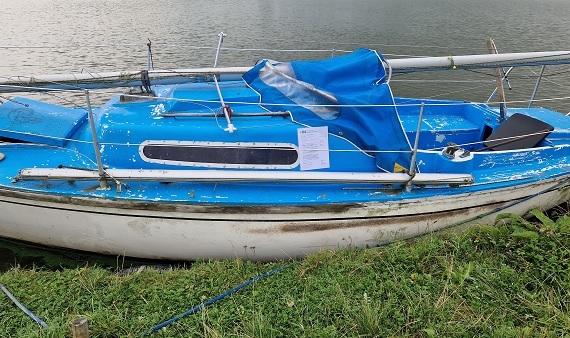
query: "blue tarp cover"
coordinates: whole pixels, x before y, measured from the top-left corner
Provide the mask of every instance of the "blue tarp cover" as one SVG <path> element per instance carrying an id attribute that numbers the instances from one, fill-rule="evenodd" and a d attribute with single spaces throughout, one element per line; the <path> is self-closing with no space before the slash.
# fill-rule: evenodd
<path id="1" fill-rule="evenodd" d="M 405 135 L 396 111 L 391 91 L 387 82 L 384 67 L 380 59 L 381 55 L 372 50 L 360 49 L 352 53 L 324 60 L 310 61 L 296 61 L 272 64 L 268 59 L 260 63 L 242 77 L 247 83 L 261 94 L 261 103 L 270 110 L 275 111 L 290 110 L 295 121 L 312 127 L 328 126 L 329 132 L 346 138 L 362 149 L 373 153 L 379 166 L 389 171 L 393 171 L 395 162 L 409 169 L 411 146 Z"/>

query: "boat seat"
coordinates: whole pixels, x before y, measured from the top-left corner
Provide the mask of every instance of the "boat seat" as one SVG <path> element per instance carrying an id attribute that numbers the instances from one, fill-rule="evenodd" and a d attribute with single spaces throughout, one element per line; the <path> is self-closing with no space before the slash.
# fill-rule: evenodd
<path id="1" fill-rule="evenodd" d="M 435 148 L 444 147 L 447 143 L 451 142 L 459 144 L 472 143 L 480 140 L 481 130 L 475 124 L 461 116 L 455 115 L 428 115 L 423 118 L 420 134 L 420 148 Z M 414 140 L 417 128 L 419 116 L 410 114 L 401 114 L 400 116 L 403 128 L 406 133 L 409 140 Z"/>
<path id="2" fill-rule="evenodd" d="M 491 150 L 511 150 L 532 148 L 536 146 L 554 130 L 553 126 L 535 118 L 519 113 L 515 113 L 499 126 L 493 132 L 484 142 L 484 146 Z"/>

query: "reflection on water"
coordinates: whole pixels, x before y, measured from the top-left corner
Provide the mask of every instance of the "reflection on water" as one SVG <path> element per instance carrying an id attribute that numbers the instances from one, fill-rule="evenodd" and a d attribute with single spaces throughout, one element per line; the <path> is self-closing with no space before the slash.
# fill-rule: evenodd
<path id="1" fill-rule="evenodd" d="M 390 58 L 402 56 L 432 56 L 487 53 L 485 39 L 493 37 L 500 52 L 564 50 L 570 46 L 570 21 L 566 18 L 570 10 L 570 0 L 478 0 L 257 0 L 101 0 L 95 1 L 73 0 L 4 0 L 0 16 L 0 76 L 135 70 L 145 69 L 147 65 L 146 43 L 151 39 L 155 67 L 162 69 L 213 66 L 218 32 L 227 33 L 219 66 L 245 66 L 263 58 L 287 61 L 293 58 L 323 58 L 342 51 L 365 47 L 376 49 Z M 429 97 L 486 101 L 495 85 L 491 70 L 474 70 L 395 75 L 392 82 L 395 95 Z M 548 67 L 536 99 L 569 96 L 568 66 Z M 529 100 L 539 68 L 520 68 L 510 74 L 511 90 L 507 90 L 506 96 L 508 101 Z M 0 257 L 7 257 L 1 264 L 32 264 L 18 255 L 20 247 L 15 251 L 4 243 L 0 248 Z M 570 112 L 570 100 L 541 101 L 534 105 L 553 108 L 565 113 Z M 71 100 L 78 105 L 85 105 L 84 97 L 80 94 L 77 99 L 64 97 L 64 104 Z M 285 51 L 304 49 L 301 55 Z M 524 102 L 510 105 L 528 105 Z"/>

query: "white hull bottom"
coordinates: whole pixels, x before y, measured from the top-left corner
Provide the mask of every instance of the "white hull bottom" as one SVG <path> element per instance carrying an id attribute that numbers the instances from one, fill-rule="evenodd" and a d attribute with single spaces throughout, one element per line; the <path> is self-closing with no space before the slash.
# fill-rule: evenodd
<path id="1" fill-rule="evenodd" d="M 0 189 L 0 236 L 50 246 L 107 254 L 156 259 L 185 260 L 239 258 L 253 260 L 269 260 L 299 257 L 326 248 L 374 246 L 405 238 L 409 238 L 463 223 L 486 223 L 494 221 L 497 214 L 508 212 L 521 215 L 534 208 L 546 209 L 569 199 L 570 188 L 553 189 L 559 182 L 551 181 L 501 190 L 477 192 L 463 195 L 432 197 L 419 200 L 311 207 L 232 207 L 223 209 L 217 206 L 161 205 L 143 204 L 145 209 L 126 205 L 126 202 L 61 198 Z"/>

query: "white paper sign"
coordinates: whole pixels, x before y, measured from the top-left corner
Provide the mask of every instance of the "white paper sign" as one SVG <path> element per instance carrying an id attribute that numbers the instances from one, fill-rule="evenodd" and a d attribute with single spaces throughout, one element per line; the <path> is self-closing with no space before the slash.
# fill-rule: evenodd
<path id="1" fill-rule="evenodd" d="M 306 170 L 321 169 L 330 167 L 328 137 L 328 127 L 303 128 L 298 129 L 298 141 L 300 157 L 300 170 Z"/>

